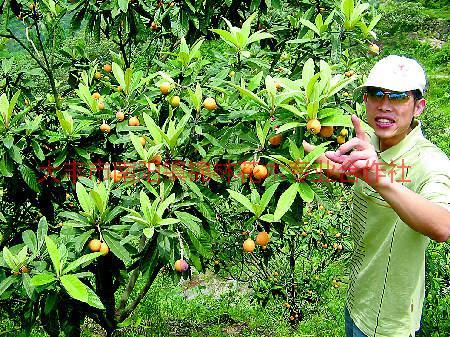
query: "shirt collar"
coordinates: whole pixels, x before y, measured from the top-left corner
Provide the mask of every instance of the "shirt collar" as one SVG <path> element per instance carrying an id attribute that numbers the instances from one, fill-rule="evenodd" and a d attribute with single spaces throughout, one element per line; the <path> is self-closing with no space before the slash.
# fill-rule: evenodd
<path id="1" fill-rule="evenodd" d="M 379 140 L 377 136 L 373 133 L 371 138 L 371 142 L 374 146 L 376 151 L 379 155 L 379 156 L 385 163 L 389 163 L 395 161 L 401 157 L 410 150 L 418 143 L 419 139 L 423 138 L 423 134 L 421 128 L 421 121 L 414 121 L 413 128 L 409 134 L 397 144 L 389 148 L 384 151 L 380 151 Z"/>

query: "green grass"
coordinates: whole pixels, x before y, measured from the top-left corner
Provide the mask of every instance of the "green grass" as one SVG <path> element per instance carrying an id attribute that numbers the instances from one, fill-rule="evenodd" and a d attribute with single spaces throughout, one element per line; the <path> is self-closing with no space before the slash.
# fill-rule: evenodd
<path id="1" fill-rule="evenodd" d="M 248 336 L 256 337 L 315 336 L 319 337 L 342 336 L 344 324 L 343 311 L 345 292 L 345 287 L 337 288 L 330 287 L 322 296 L 321 304 L 317 313 L 309 317 L 299 325 L 297 329 L 292 329 L 288 323 L 288 313 L 280 300 L 272 300 L 265 308 L 251 301 L 251 296 L 241 288 L 228 292 L 217 298 L 207 295 L 199 295 L 191 299 L 186 299 L 184 293 L 188 288 L 190 293 L 200 292 L 209 285 L 207 279 L 205 285 L 201 284 L 192 287 L 188 286 L 174 285 L 168 276 L 159 276 L 146 297 L 133 315 L 129 320 L 130 325 L 119 330 L 116 336 L 190 336 L 194 337 Z M 95 325 L 87 325 L 82 335 L 87 337 L 97 336 L 100 332 Z M 335 266 L 328 270 L 329 274 L 334 274 L 341 270 L 342 266 Z"/>

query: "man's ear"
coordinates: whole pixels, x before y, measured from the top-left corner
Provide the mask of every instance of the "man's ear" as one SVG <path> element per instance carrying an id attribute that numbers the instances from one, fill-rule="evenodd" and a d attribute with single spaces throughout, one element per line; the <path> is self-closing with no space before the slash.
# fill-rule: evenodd
<path id="1" fill-rule="evenodd" d="M 424 98 L 418 99 L 420 100 L 415 101 L 414 110 L 414 117 L 418 117 L 424 110 L 426 105 L 426 100 Z"/>

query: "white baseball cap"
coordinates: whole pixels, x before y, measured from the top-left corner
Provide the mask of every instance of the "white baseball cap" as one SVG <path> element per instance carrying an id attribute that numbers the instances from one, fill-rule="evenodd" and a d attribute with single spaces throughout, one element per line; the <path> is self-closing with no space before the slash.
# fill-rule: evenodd
<path id="1" fill-rule="evenodd" d="M 378 61 L 371 70 L 364 84 L 354 90 L 369 87 L 377 87 L 389 90 L 401 92 L 419 89 L 422 94 L 424 94 L 427 84 L 425 72 L 421 65 L 416 60 L 401 56 L 395 55 L 390 55 Z"/>

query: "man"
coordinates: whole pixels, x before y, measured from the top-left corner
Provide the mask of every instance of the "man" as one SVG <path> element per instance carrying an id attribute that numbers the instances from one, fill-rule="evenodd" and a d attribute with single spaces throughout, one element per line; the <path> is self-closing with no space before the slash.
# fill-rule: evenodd
<path id="1" fill-rule="evenodd" d="M 444 153 L 423 137 L 420 123 L 414 120 L 424 111 L 426 101 L 422 96 L 425 90 L 426 78 L 423 68 L 413 59 L 392 55 L 379 61 L 373 68 L 363 86 L 366 109 L 367 122 L 374 130 L 370 137 L 365 134 L 357 117 L 352 116 L 356 137 L 341 145 L 337 151 L 327 153 L 318 160 L 333 167 L 329 173 L 336 178 L 343 174 L 355 177 L 351 235 L 354 242 L 354 250 L 349 265 L 349 285 L 346 304 L 346 333 L 348 337 L 370 336 L 401 337 L 414 336 L 419 327 L 424 298 L 425 270 L 425 251 L 430 239 L 444 243 L 450 236 L 450 161 Z M 304 141 L 305 151 L 310 152 L 314 147 Z"/>

